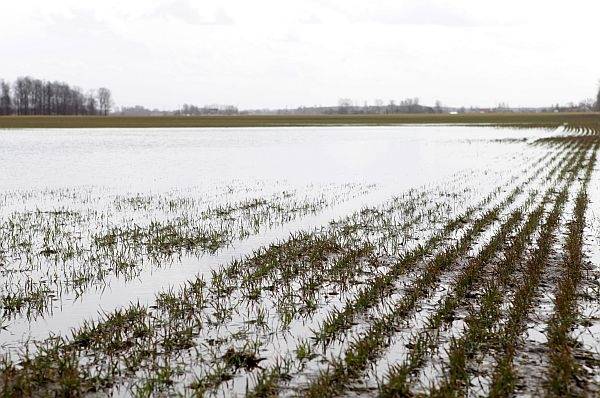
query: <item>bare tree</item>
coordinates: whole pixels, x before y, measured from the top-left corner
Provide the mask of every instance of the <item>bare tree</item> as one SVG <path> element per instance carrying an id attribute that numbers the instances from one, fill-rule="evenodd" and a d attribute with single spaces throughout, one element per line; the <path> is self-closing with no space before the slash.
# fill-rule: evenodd
<path id="1" fill-rule="evenodd" d="M 338 101 L 338 112 L 342 114 L 346 114 L 350 112 L 349 111 L 353 104 L 351 99 L 347 98 L 340 98 Z"/>
<path id="2" fill-rule="evenodd" d="M 579 102 L 579 104 L 577 104 L 576 109 L 578 111 L 588 112 L 589 111 L 593 111 L 595 106 L 595 102 L 593 99 L 589 98 Z"/>
<path id="3" fill-rule="evenodd" d="M 96 97 L 96 93 L 94 90 L 90 90 L 86 99 L 86 114 L 89 115 L 95 115 L 98 113 L 98 109 Z"/>
<path id="4" fill-rule="evenodd" d="M 28 76 L 23 78 L 18 78 L 14 84 L 13 89 L 14 96 L 15 110 L 18 115 L 28 115 L 30 110 L 30 106 L 29 102 L 31 97 L 30 91 L 31 85 L 31 80 Z"/>
<path id="5" fill-rule="evenodd" d="M 62 82 L 50 82 L 29 77 L 19 77 L 11 87 L 8 83 L 0 80 L 0 114 L 35 115 L 85 115 L 98 113 L 98 100 L 94 91 L 86 96 L 79 87 L 72 87 Z M 104 89 L 103 97 L 103 112 L 107 115 L 113 105 L 109 89 Z"/>
<path id="6" fill-rule="evenodd" d="M 103 87 L 98 89 L 97 95 L 98 97 L 98 104 L 101 115 L 107 116 L 110 111 L 113 104 L 112 100 L 112 96 L 110 90 Z"/>
<path id="7" fill-rule="evenodd" d="M 443 111 L 443 106 L 441 101 L 437 100 L 436 100 L 435 104 L 435 108 L 434 108 L 436 113 L 442 113 Z"/>
<path id="8" fill-rule="evenodd" d="M 595 108 L 596 111 L 600 112 L 600 81 L 599 83 L 598 90 L 596 99 Z"/>
<path id="9" fill-rule="evenodd" d="M 397 110 L 395 101 L 392 99 L 391 99 L 386 109 L 386 113 L 395 113 Z"/>
<path id="10" fill-rule="evenodd" d="M 10 115 L 12 112 L 12 103 L 10 95 L 10 85 L 3 80 L 0 83 L 0 115 Z"/>

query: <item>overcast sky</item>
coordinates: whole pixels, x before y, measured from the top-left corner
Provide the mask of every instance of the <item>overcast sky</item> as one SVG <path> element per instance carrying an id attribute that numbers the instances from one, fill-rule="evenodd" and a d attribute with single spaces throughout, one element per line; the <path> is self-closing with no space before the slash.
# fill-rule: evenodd
<path id="1" fill-rule="evenodd" d="M 347 97 L 361 104 L 379 99 L 386 101 L 418 96 L 422 103 L 431 104 L 438 99 L 448 105 L 473 105 L 492 106 L 504 101 L 512 106 L 543 106 L 593 97 L 600 74 L 600 2 L 593 0 L 550 1 L 528 0 L 388 0 L 359 1 L 355 0 L 201 0 L 20 0 L 2 2 L 0 30 L 0 78 L 11 80 L 26 75 L 45 79 L 66 81 L 86 89 L 106 86 L 112 90 L 117 105 L 140 105 L 172 109 L 184 103 L 205 104 L 233 104 L 243 108 L 288 107 L 337 104 L 338 98 Z"/>

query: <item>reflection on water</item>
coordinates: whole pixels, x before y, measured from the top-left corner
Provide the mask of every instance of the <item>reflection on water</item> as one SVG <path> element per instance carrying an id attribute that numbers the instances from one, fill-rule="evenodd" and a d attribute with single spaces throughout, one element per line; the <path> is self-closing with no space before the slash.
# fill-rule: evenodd
<path id="1" fill-rule="evenodd" d="M 83 239 L 82 252 L 88 253 L 91 240 L 81 238 L 81 233 L 103 231 L 108 226 L 144 228 L 153 223 L 178 222 L 178 226 L 190 226 L 200 210 L 230 207 L 248 200 L 271 201 L 275 194 L 285 198 L 271 209 L 287 215 L 293 208 L 285 200 L 294 200 L 300 209 L 304 203 L 311 203 L 310 211 L 301 211 L 254 229 L 251 234 L 240 234 L 232 244 L 223 245 L 214 253 L 191 254 L 184 251 L 162 261 L 162 266 L 142 265 L 133 279 L 112 273 L 102 277 L 102 285 L 52 300 L 44 318 L 22 314 L 11 321 L 0 334 L 0 342 L 7 348 L 21 340 L 43 338 L 51 332 L 62 334 L 102 311 L 108 312 L 132 301 L 149 303 L 157 292 L 181 283 L 299 230 L 310 230 L 368 206 L 376 205 L 411 188 L 427 186 L 459 173 L 481 184 L 492 184 L 493 172 L 503 172 L 511 159 L 536 156 L 541 152 L 526 142 L 548 133 L 543 131 L 439 126 L 404 126 L 400 127 L 352 127 L 209 129 L 6 130 L 0 132 L 0 199 L 0 212 L 3 224 L 14 214 L 45 213 L 75 211 L 84 214 L 91 223 L 84 223 L 63 239 Z M 27 253 L 49 257 L 53 249 L 46 239 L 56 242 L 56 237 L 34 237 L 36 250 Z M 21 282 L 5 271 L 0 292 L 6 297 Z M 256 208 L 244 213 L 246 221 L 259 223 Z M 57 234 L 65 231 L 65 219 L 55 217 Z M 222 228 L 225 217 L 205 220 Z M 14 257 L 3 260 L 19 265 Z"/>
<path id="2" fill-rule="evenodd" d="M 327 182 L 362 182 L 391 184 L 401 187 L 411 186 L 430 179 L 438 179 L 459 169 L 473 166 L 516 148 L 497 144 L 492 141 L 504 138 L 533 138 L 549 134 L 540 130 L 516 130 L 479 127 L 403 126 L 398 127 L 356 127 L 209 129 L 110 129 L 76 130 L 0 130 L 0 185 L 3 189 L 64 187 L 97 185 L 144 192 L 202 185 L 209 182 L 223 184 L 233 181 L 284 180 L 292 184 Z"/>

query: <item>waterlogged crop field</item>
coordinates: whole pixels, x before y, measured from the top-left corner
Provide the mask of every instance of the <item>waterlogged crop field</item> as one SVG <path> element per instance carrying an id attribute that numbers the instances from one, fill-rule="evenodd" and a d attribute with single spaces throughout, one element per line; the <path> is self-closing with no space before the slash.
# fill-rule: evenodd
<path id="1" fill-rule="evenodd" d="M 600 176 L 597 157 L 600 146 L 600 123 L 589 118 L 580 122 L 475 126 L 367 126 L 193 129 L 0 130 L 0 397 L 143 396 L 382 396 L 599 396 L 600 392 Z"/>

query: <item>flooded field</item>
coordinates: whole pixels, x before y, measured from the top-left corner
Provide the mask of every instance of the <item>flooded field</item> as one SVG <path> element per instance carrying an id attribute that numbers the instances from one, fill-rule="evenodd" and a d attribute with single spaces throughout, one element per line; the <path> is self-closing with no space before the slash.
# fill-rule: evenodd
<path id="1" fill-rule="evenodd" d="M 578 124 L 457 126 L 441 125 L 167 129 L 0 130 L 0 396 L 312 396 L 555 396 L 600 394 L 600 174 L 597 158 L 600 141 L 600 124 Z"/>

